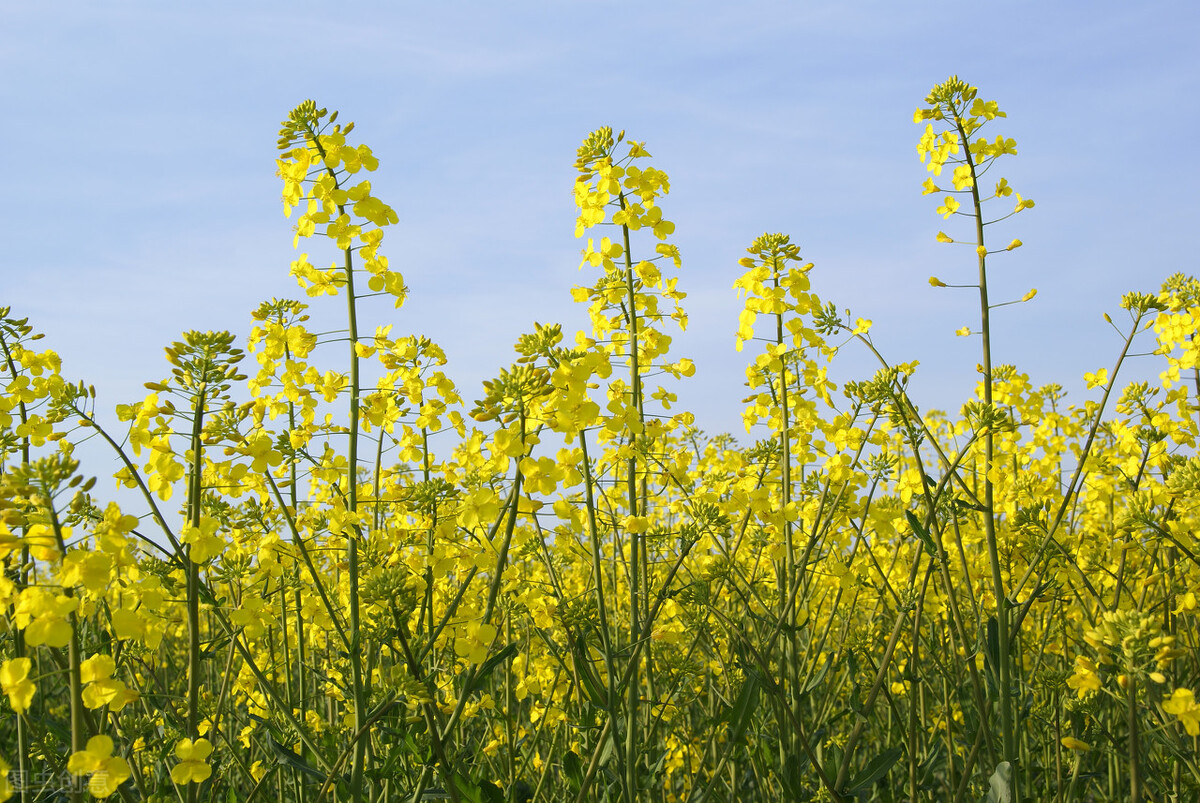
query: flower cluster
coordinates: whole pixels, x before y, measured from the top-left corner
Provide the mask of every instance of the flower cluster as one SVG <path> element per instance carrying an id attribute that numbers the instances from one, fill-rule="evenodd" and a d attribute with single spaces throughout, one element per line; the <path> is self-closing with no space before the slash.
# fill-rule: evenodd
<path id="1" fill-rule="evenodd" d="M 539 322 L 515 342 L 513 360 L 469 396 L 452 381 L 446 352 L 424 335 L 396 334 L 391 319 L 367 324 L 367 297 L 382 293 L 400 307 L 408 291 L 380 249 L 384 229 L 400 218 L 360 177 L 380 164 L 336 117 L 306 101 L 282 125 L 278 171 L 297 236 L 334 255 L 324 269 L 300 255 L 291 270 L 308 297 L 342 296 L 346 328 L 319 332 L 306 302 L 275 298 L 255 308 L 245 352 L 228 332 L 188 332 L 166 349 L 169 375 L 117 410 L 118 433 L 96 415 L 94 391 L 70 380 L 27 322 L 0 308 L 0 708 L 0 801 L 18 795 L 201 801 L 239 798 L 532 800 L 867 799 L 885 784 L 888 799 L 979 799 L 1000 786 L 1069 799 L 1196 799 L 1197 700 L 1200 479 L 1195 383 L 1196 280 L 1173 276 L 1157 295 L 1129 294 L 1126 351 L 1143 331 L 1165 363 L 1164 386 L 1116 385 L 1123 362 L 1087 372 L 1088 398 L 1072 404 L 1059 384 L 1037 386 L 1015 366 L 991 363 L 984 258 L 993 253 L 977 234 L 985 357 L 974 394 L 955 414 L 920 410 L 907 395 L 918 364 L 889 362 L 870 324 L 816 295 L 819 273 L 786 233 L 758 236 L 739 265 L 735 348 L 746 353 L 745 438 L 700 432 L 676 392 L 697 366 L 672 354 L 672 334 L 687 327 L 680 256 L 665 209 L 671 183 L 641 143 L 602 127 L 578 148 L 574 194 L 587 284 L 571 294 L 589 309 L 587 332 Z M 1005 113 L 954 78 L 935 88 L 916 117 L 927 125 L 918 147 L 944 214 L 982 217 L 981 176 L 1016 143 L 981 132 Z M 74 452 L 85 437 L 113 447 L 124 504 L 100 503 Z M 852 348 L 880 364 L 874 375 L 843 380 Z M 992 196 L 1030 207 L 1001 177 Z"/>

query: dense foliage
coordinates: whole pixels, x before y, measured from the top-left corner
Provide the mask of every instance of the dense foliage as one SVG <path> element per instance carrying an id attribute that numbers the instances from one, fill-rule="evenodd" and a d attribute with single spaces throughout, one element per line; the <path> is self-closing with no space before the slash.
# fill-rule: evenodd
<path id="1" fill-rule="evenodd" d="M 308 101 L 289 114 L 279 140 L 284 206 L 325 267 L 301 254 L 290 270 L 309 297 L 338 296 L 347 305 L 344 331 L 310 332 L 305 302 L 275 299 L 258 306 L 244 351 L 227 332 L 188 332 L 166 350 L 170 371 L 142 400 L 117 407 L 123 431 L 109 432 L 96 417 L 94 390 L 68 380 L 29 322 L 1 309 L 0 656 L 0 799 L 394 801 L 1145 800 L 1200 798 L 1197 601 L 1200 584 L 1197 329 L 1200 282 L 1176 275 L 1157 292 L 1122 298 L 1124 351 L 1087 379 L 1095 398 L 1068 405 L 1059 385 L 1036 388 L 1013 366 L 992 364 L 987 269 L 1022 243 L 993 246 L 990 225 L 1034 206 L 991 170 L 1017 146 L 1002 134 L 983 136 L 1005 113 L 956 77 L 936 87 L 916 114 L 927 192 L 957 229 L 936 235 L 975 263 L 982 345 L 978 393 L 955 417 L 918 411 L 906 394 L 917 363 L 887 364 L 864 321 L 815 296 L 799 247 L 781 233 L 752 242 L 733 286 L 744 300 L 735 346 L 747 354 L 746 439 L 700 433 L 675 394 L 695 365 L 671 353 L 672 331 L 686 327 L 679 254 L 663 204 L 671 186 L 642 143 L 600 128 L 578 148 L 575 196 L 591 283 L 572 292 L 588 309 L 592 329 L 565 338 L 561 326 L 537 324 L 515 344 L 515 361 L 465 403 L 435 342 L 359 321 L 361 299 L 383 293 L 402 306 L 408 289 L 381 247 L 396 214 L 362 177 L 379 163 L 332 115 Z M 136 512 L 97 498 L 72 453 L 81 438 L 104 439 L 122 462 L 115 478 L 143 500 Z M 881 362 L 875 376 L 837 387 L 827 371 L 842 349 L 865 348 Z M 1132 349 L 1160 354 L 1163 387 L 1116 382 Z"/>

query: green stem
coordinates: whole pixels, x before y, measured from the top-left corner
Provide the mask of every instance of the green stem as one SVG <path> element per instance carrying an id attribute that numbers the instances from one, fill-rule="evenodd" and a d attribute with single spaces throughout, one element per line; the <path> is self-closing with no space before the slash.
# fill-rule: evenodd
<path id="1" fill-rule="evenodd" d="M 1130 790 L 1130 803 L 1141 803 L 1143 797 L 1140 755 L 1140 732 L 1138 715 L 1137 686 L 1136 668 L 1131 658 L 1127 663 L 1126 672 L 1126 716 L 1128 732 L 1128 766 Z"/>
<path id="2" fill-rule="evenodd" d="M 586 443 L 586 434 L 582 429 L 579 433 L 579 441 L 582 457 L 585 497 L 587 511 L 589 538 L 592 552 L 593 576 L 595 587 L 600 635 L 608 679 L 608 705 L 614 705 L 616 692 L 616 674 L 614 670 L 614 658 L 608 625 L 607 607 L 604 589 L 603 561 L 601 553 L 600 537 L 596 520 L 596 510 L 594 494 L 594 483 Z"/>
<path id="3" fill-rule="evenodd" d="M 84 707 L 82 699 L 81 663 L 81 652 L 78 615 L 76 611 L 72 611 L 67 618 L 71 633 L 68 645 L 68 668 L 69 708 L 71 728 L 71 744 L 73 753 L 85 750 L 87 738 Z M 54 507 L 53 497 L 48 497 L 46 507 L 57 543 L 59 554 L 65 558 L 67 551 L 60 521 Z M 70 796 L 73 803 L 81 803 L 84 797 L 82 790 L 78 784 L 72 783 L 70 787 Z M 63 592 L 66 597 L 75 597 L 74 588 L 64 587 Z"/>
<path id="4" fill-rule="evenodd" d="M 186 599 L 188 630 L 188 659 L 186 727 L 187 737 L 194 740 L 199 738 L 199 692 L 201 681 L 201 644 L 200 631 L 199 566 L 191 558 L 191 547 L 181 557 L 185 562 L 186 578 Z M 191 439 L 192 464 L 189 477 L 187 506 L 189 525 L 199 529 L 201 517 L 202 471 L 203 447 L 201 437 L 206 399 L 206 388 L 201 386 L 194 405 Z M 189 783 L 186 790 L 188 803 L 194 803 L 198 800 L 199 784 Z"/>
<path id="5" fill-rule="evenodd" d="M 792 522 L 785 517 L 783 525 L 785 553 L 782 580 L 779 584 L 781 605 L 786 606 L 786 610 L 779 613 L 786 622 L 784 646 L 786 703 L 796 719 L 800 714 L 801 667 L 798 655 L 796 605 L 790 603 L 794 595 L 790 591 L 797 578 Z M 776 312 L 776 343 L 780 350 L 777 356 L 780 362 L 779 387 L 779 400 L 781 416 L 781 426 L 779 431 L 781 471 L 780 505 L 785 509 L 792 503 L 792 485 L 790 439 L 790 422 L 788 362 L 783 353 L 784 337 L 784 315 Z M 783 257 L 775 254 L 772 258 L 772 277 L 775 290 L 779 291 Z M 787 749 L 787 755 L 782 755 L 781 760 L 785 762 L 797 754 L 798 733 L 792 730 L 790 744 L 785 746 L 781 740 L 780 751 Z"/>
<path id="6" fill-rule="evenodd" d="M 347 301 L 350 354 L 350 383 L 347 507 L 352 517 L 358 513 L 358 484 L 357 480 L 360 389 L 359 359 L 357 351 L 358 334 L 351 248 L 345 248 L 344 253 L 344 268 L 347 285 Z M 350 657 L 354 704 L 354 731 L 359 732 L 367 727 L 366 717 L 367 695 L 362 668 L 360 648 L 359 529 L 356 519 L 350 530 L 346 533 L 348 549 L 349 619 Z M 362 738 L 356 742 L 351 774 L 351 789 L 353 803 L 361 803 L 364 794 L 363 781 L 368 739 Z M 343 208 L 339 206 L 339 215 L 344 214 Z"/>
<path id="7" fill-rule="evenodd" d="M 888 670 L 901 634 L 908 616 L 908 610 L 900 609 L 877 670 L 876 676 L 863 704 L 863 711 L 868 712 L 872 710 L 878 696 L 884 688 Z M 860 716 L 846 741 L 841 762 L 834 783 L 834 791 L 838 796 L 849 780 L 850 765 L 857 746 L 869 721 L 868 717 Z M 914 590 L 921 560 L 922 552 L 917 550 L 910 572 L 908 587 L 910 593 Z M 931 562 L 925 574 L 922 589 L 922 595 L 932 575 L 933 566 Z"/>
<path id="8" fill-rule="evenodd" d="M 625 274 L 628 303 L 630 377 L 633 407 L 638 411 L 639 429 L 644 422 L 642 418 L 641 379 L 639 365 L 639 334 L 636 296 L 628 225 L 622 225 L 625 266 Z M 638 663 L 635 657 L 632 674 L 627 685 L 624 781 L 628 803 L 632 803 L 639 798 L 636 768 L 638 756 L 637 720 L 640 697 Z M 641 645 L 640 599 L 642 538 L 639 534 L 629 532 L 629 616 L 630 644 L 635 656 L 644 649 L 648 651 L 649 647 Z M 641 434 L 630 432 L 630 453 L 628 463 L 627 485 L 629 516 L 639 516 L 639 503 L 637 489 L 637 467 L 636 442 Z M 626 199 L 622 192 L 619 196 L 619 204 L 622 211 L 626 209 Z"/>
<path id="9" fill-rule="evenodd" d="M 1012 702 L 1012 662 L 1008 605 L 1000 560 L 996 527 L 996 509 L 993 483 L 990 476 L 995 455 L 995 441 L 993 427 L 988 427 L 984 434 L 984 525 L 995 603 L 999 656 L 998 665 L 999 687 L 998 691 L 1002 734 L 1003 759 L 1009 761 L 1013 769 L 1014 803 L 1020 803 L 1021 777 Z M 982 348 L 982 365 L 984 402 L 989 411 L 993 408 L 993 378 L 990 309 L 987 278 L 983 212 L 978 187 L 978 177 L 975 161 L 970 151 L 970 142 L 959 111 L 954 108 L 954 121 L 971 175 L 970 189 L 975 223 Z"/>
<path id="10" fill-rule="evenodd" d="M 354 282 L 353 249 L 347 246 L 343 251 L 343 270 L 346 283 L 348 334 L 350 354 L 349 391 L 349 432 L 346 501 L 346 508 L 353 522 L 349 531 L 344 534 L 347 540 L 349 631 L 349 659 L 351 667 L 354 727 L 355 732 L 360 732 L 366 725 L 367 692 L 363 672 L 360 649 L 359 526 L 356 519 L 358 511 L 358 484 L 357 480 L 360 391 L 360 369 L 358 352 L 357 299 Z M 351 791 L 353 803 L 362 803 L 364 793 L 363 782 L 367 751 L 367 738 L 356 741 L 351 773 Z M 308 133 L 323 161 L 326 155 L 318 133 L 310 125 Z M 340 182 L 333 168 L 326 167 L 326 172 L 333 181 L 336 188 L 340 189 Z M 346 215 L 345 207 L 339 203 L 337 209 L 339 218 Z"/>

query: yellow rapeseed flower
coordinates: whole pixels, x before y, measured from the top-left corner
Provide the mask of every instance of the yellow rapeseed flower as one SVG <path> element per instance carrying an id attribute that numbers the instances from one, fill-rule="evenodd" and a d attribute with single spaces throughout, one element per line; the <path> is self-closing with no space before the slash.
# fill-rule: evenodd
<path id="1" fill-rule="evenodd" d="M 24 713 L 28 708 L 36 692 L 36 685 L 27 677 L 31 667 L 31 659 L 24 657 L 7 660 L 0 668 L 0 687 L 8 696 L 10 704 L 15 712 L 19 714 Z"/>
<path id="2" fill-rule="evenodd" d="M 1163 703 L 1163 710 L 1179 718 L 1189 735 L 1194 736 L 1200 735 L 1200 706 L 1196 702 L 1193 691 L 1183 688 L 1176 688 L 1169 699 Z"/>
<path id="3" fill-rule="evenodd" d="M 202 738 L 194 740 L 185 737 L 176 746 L 175 752 L 180 762 L 171 769 L 171 778 L 176 784 L 183 785 L 189 783 L 201 783 L 211 776 L 212 769 L 207 760 L 213 749 L 208 739 Z"/>
<path id="4" fill-rule="evenodd" d="M 89 791 L 94 797 L 103 798 L 112 795 L 123 782 L 131 776 L 129 764 L 121 757 L 112 755 L 114 746 L 112 739 L 104 735 L 97 735 L 89 739 L 85 750 L 73 753 L 68 762 L 68 772 L 74 775 L 90 774 Z"/>

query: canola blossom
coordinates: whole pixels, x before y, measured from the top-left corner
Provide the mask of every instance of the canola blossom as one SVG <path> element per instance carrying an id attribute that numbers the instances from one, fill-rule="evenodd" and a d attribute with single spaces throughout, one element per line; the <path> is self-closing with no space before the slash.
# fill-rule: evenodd
<path id="1" fill-rule="evenodd" d="M 589 315 L 586 332 L 536 322 L 515 342 L 513 361 L 475 391 L 458 388 L 439 345 L 402 327 L 409 291 L 384 242 L 400 218 L 365 178 L 382 164 L 337 116 L 307 100 L 282 123 L 276 169 L 299 253 L 289 268 L 306 300 L 269 299 L 252 311 L 253 331 L 241 346 L 229 332 L 186 332 L 166 348 L 167 376 L 146 382 L 146 396 L 115 406 L 119 428 L 105 428 L 93 388 L 68 376 L 29 320 L 0 307 L 0 744 L 0 799 L 393 801 L 612 801 L 1187 800 L 1200 798 L 1198 594 L 1200 590 L 1200 346 L 1200 281 L 1184 275 L 1120 299 L 1113 363 L 1079 368 L 1088 395 L 1075 403 L 1054 383 L 1036 388 L 1019 368 L 993 360 L 992 337 L 1007 304 L 1033 303 L 1037 294 L 991 300 L 988 279 L 1022 244 L 1009 219 L 1035 207 L 997 173 L 1019 153 L 999 105 L 956 77 L 936 86 L 916 113 L 919 157 L 939 243 L 962 248 L 961 274 L 928 278 L 931 289 L 974 288 L 979 312 L 958 333 L 979 338 L 978 388 L 955 414 L 916 408 L 907 389 L 922 379 L 917 354 L 897 363 L 871 321 L 817 295 L 820 271 L 789 233 L 763 233 L 729 274 L 742 311 L 728 329 L 745 362 L 742 432 L 704 434 L 685 407 L 694 360 L 673 351 L 673 336 L 688 326 L 686 256 L 673 241 L 669 182 L 645 144 L 603 127 L 583 139 L 573 168 L 582 282 L 570 295 Z M 118 507 L 74 455 L 83 438 L 106 442 L 120 464 L 112 479 L 138 500 Z M 838 384 L 832 365 L 848 349 L 862 349 L 879 363 L 875 375 Z M 1160 383 L 1117 384 L 1128 359 L 1141 351 L 1160 361 Z M 311 331 L 310 303 L 344 310 L 342 331 Z M 369 320 L 365 298 L 387 297 L 391 315 Z"/>

